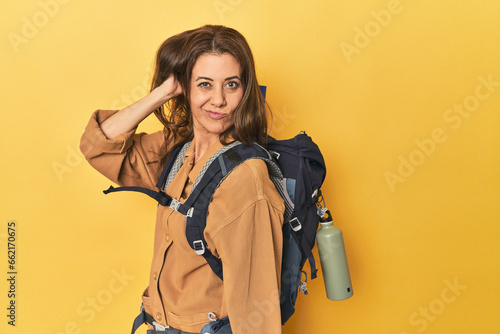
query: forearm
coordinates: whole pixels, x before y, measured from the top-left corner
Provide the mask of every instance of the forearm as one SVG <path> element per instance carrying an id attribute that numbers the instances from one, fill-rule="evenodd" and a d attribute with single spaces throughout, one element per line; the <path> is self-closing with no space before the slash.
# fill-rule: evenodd
<path id="1" fill-rule="evenodd" d="M 143 120 L 155 110 L 169 100 L 171 96 L 163 94 L 159 89 L 155 89 L 143 98 L 119 111 L 107 119 L 100 125 L 102 131 L 107 138 L 111 139 L 123 133 L 129 132 L 137 127 L 139 123 Z"/>
<path id="2" fill-rule="evenodd" d="M 164 82 L 143 98 L 129 106 L 119 111 L 111 117 L 107 119 L 102 123 L 100 125 L 101 130 L 108 139 L 112 139 L 117 136 L 135 129 L 142 120 L 143 120 L 155 110 L 177 95 L 182 94 L 183 90 L 181 86 L 174 77 L 172 74 Z"/>

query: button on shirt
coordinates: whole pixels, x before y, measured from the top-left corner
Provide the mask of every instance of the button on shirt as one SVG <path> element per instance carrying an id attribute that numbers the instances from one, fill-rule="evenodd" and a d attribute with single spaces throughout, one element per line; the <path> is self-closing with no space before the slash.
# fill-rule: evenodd
<path id="1" fill-rule="evenodd" d="M 238 166 L 221 184 L 214 194 L 209 210 L 205 232 L 205 238 L 211 252 L 223 261 L 224 283 L 215 275 L 203 256 L 198 256 L 187 242 L 185 231 L 185 217 L 167 207 L 158 206 L 154 242 L 154 250 L 149 285 L 142 297 L 146 311 L 155 317 L 157 322 L 188 332 L 199 332 L 209 319 L 208 314 L 213 313 L 220 318 L 229 316 L 233 333 L 281 333 L 279 297 L 279 286 L 281 270 L 282 231 L 284 204 L 269 178 L 266 164 L 258 159 L 251 159 Z M 99 124 L 115 112 L 99 110 L 93 115 L 81 140 L 81 149 L 91 165 L 114 182 L 127 186 L 140 186 L 154 189 L 158 173 L 158 153 L 164 139 L 161 132 L 148 135 L 130 132 L 108 140 L 99 128 Z M 189 196 L 194 182 L 206 161 L 224 145 L 216 142 L 201 159 L 194 164 L 195 145 L 191 145 L 184 156 L 183 165 L 167 190 L 168 195 L 182 202 Z"/>

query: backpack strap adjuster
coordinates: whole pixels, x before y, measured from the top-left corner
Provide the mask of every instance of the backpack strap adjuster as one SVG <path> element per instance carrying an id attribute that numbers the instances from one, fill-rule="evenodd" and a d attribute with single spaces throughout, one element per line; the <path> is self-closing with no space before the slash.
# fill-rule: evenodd
<path id="1" fill-rule="evenodd" d="M 297 217 L 294 218 L 289 221 L 289 222 L 293 230 L 293 231 L 297 232 L 302 229 L 302 225 L 298 219 Z"/>
<path id="2" fill-rule="evenodd" d="M 275 151 L 269 150 L 269 154 L 270 152 L 272 156 L 274 156 L 278 161 L 279 159 L 281 154 Z"/>
<path id="3" fill-rule="evenodd" d="M 197 255 L 203 255 L 205 252 L 205 248 L 204 244 L 202 240 L 197 240 L 193 242 L 193 248 L 195 251 Z"/>

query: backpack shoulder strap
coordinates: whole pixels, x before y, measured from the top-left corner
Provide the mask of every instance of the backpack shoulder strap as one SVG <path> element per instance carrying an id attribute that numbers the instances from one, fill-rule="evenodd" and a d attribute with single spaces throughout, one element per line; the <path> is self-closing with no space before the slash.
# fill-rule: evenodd
<path id="1" fill-rule="evenodd" d="M 166 163 L 158 181 L 156 185 L 157 188 L 161 188 L 164 192 L 172 181 L 182 166 L 184 157 L 186 152 L 192 143 L 190 141 L 182 146 L 177 147 L 172 153 Z"/>
<path id="2" fill-rule="evenodd" d="M 274 162 L 269 152 L 262 147 L 256 144 L 248 146 L 236 141 L 223 147 L 211 157 L 203 167 L 196 179 L 190 194 L 186 201 L 182 203 L 169 196 L 165 191 L 182 165 L 184 154 L 189 147 L 190 143 L 176 149 L 167 161 L 156 186 L 162 190 L 156 191 L 150 189 L 138 187 L 121 187 L 117 188 L 111 187 L 103 192 L 106 194 L 121 191 L 134 191 L 143 193 L 155 199 L 163 206 L 168 206 L 174 210 L 186 216 L 186 237 L 190 246 L 194 249 L 197 254 L 204 256 L 214 272 L 219 278 L 223 279 L 221 261 L 208 250 L 204 234 L 208 212 L 208 207 L 215 191 L 223 180 L 238 166 L 246 160 L 254 158 L 262 159 L 266 162 L 270 176 L 282 197 L 285 190 L 282 184 L 283 177 L 279 168 Z M 293 211 L 293 205 L 287 204 L 287 212 Z"/>
<path id="3" fill-rule="evenodd" d="M 184 204 L 189 207 L 186 216 L 186 237 L 189 244 L 195 251 L 198 255 L 202 255 L 207 261 L 216 275 L 223 280 L 222 265 L 221 261 L 208 250 L 204 234 L 208 212 L 208 207 L 216 190 L 224 179 L 238 166 L 248 159 L 257 158 L 272 162 L 271 157 L 265 149 L 256 144 L 249 146 L 236 142 L 224 147 L 223 152 L 218 152 L 209 160 L 196 180 L 190 195 Z M 279 167 L 274 171 L 279 173 Z"/>

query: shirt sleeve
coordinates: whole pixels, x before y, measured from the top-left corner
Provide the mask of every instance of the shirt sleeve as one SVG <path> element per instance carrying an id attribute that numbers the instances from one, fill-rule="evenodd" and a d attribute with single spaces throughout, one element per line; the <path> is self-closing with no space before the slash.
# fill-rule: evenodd
<path id="1" fill-rule="evenodd" d="M 94 168 L 113 182 L 121 186 L 136 186 L 154 189 L 158 175 L 159 161 L 158 153 L 164 141 L 163 133 L 161 131 L 150 134 L 141 133 L 136 135 L 135 129 L 110 139 L 105 136 L 100 127 L 102 122 L 118 111 L 115 110 L 98 110 L 92 114 L 92 116 L 81 139 L 80 145 L 80 149 L 87 160 Z"/>
<path id="2" fill-rule="evenodd" d="M 215 232 L 213 238 L 217 252 L 223 262 L 224 289 L 223 304 L 229 316 L 233 333 L 238 334 L 260 333 L 275 334 L 281 333 L 280 290 L 282 247 L 282 230 L 284 205 L 267 174 L 267 169 L 262 161 L 265 175 L 247 175 L 242 179 L 243 174 L 228 177 L 229 183 L 233 182 L 239 186 L 231 196 L 232 205 L 226 205 L 226 207 L 234 206 L 232 214 L 228 211 L 229 223 L 223 223 L 219 230 Z M 260 181 L 266 181 L 266 185 L 259 186 Z M 255 194 L 253 194 L 252 187 L 257 187 Z"/>

